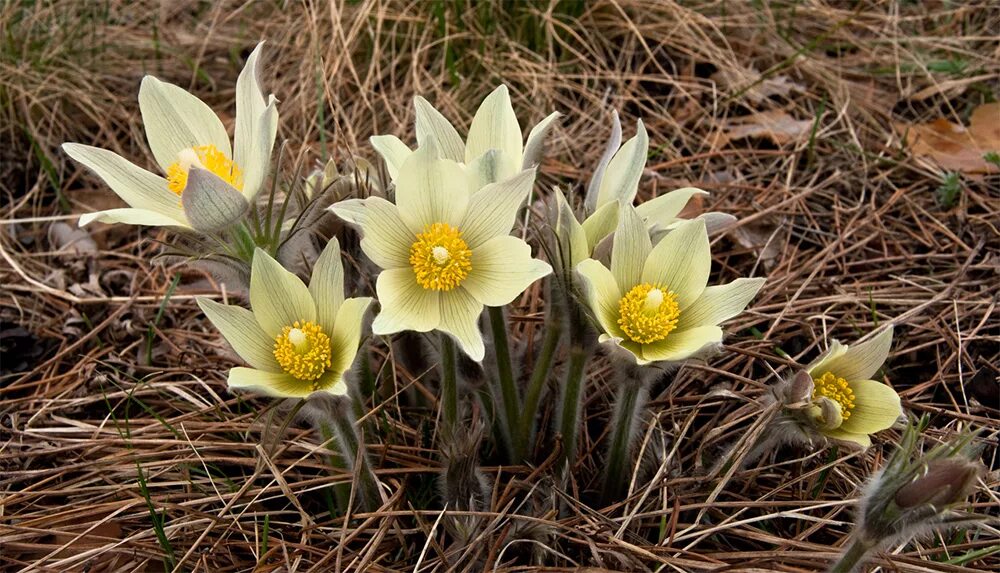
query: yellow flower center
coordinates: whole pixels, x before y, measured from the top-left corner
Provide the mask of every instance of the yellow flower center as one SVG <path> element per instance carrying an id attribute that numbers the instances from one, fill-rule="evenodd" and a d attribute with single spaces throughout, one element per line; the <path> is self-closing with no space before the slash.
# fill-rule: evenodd
<path id="1" fill-rule="evenodd" d="M 628 338 L 641 344 L 647 344 L 664 339 L 676 327 L 680 312 L 674 293 L 663 290 L 662 285 L 657 284 L 643 283 L 632 288 L 619 302 L 619 315 L 618 324 Z"/>
<path id="2" fill-rule="evenodd" d="M 238 166 L 214 145 L 206 145 L 184 150 L 179 154 L 178 161 L 170 165 L 167 169 L 168 188 L 180 197 L 187 185 L 189 171 L 191 167 L 197 167 L 208 170 L 238 190 L 242 191 L 243 185 L 243 175 Z"/>
<path id="3" fill-rule="evenodd" d="M 278 363 L 285 372 L 300 380 L 317 380 L 331 365 L 332 350 L 330 338 L 323 332 L 320 326 L 310 321 L 295 321 L 293 325 L 284 327 L 281 333 L 276 337 L 273 354 Z M 318 389 L 314 383 L 314 390 Z"/>
<path id="4" fill-rule="evenodd" d="M 462 238 L 459 230 L 445 223 L 435 223 L 425 227 L 424 232 L 417 235 L 417 240 L 411 245 L 409 261 L 415 273 L 417 283 L 425 289 L 434 290 L 449 291 L 460 285 L 470 272 L 472 252 Z"/>
<path id="5" fill-rule="evenodd" d="M 849 418 L 855 405 L 855 394 L 846 380 L 836 376 L 831 372 L 827 372 L 820 377 L 814 379 L 814 384 L 813 399 L 815 400 L 821 397 L 826 397 L 836 402 L 840 405 L 842 419 L 845 420 Z"/>

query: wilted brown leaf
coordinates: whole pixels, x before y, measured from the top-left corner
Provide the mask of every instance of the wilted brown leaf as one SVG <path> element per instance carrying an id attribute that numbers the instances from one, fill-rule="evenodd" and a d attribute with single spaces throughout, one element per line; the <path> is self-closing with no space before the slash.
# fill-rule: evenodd
<path id="1" fill-rule="evenodd" d="M 755 138 L 765 138 L 780 146 L 790 142 L 806 140 L 812 128 L 814 120 L 797 120 L 783 111 L 777 110 L 771 110 L 733 119 L 726 122 L 721 138 L 720 144 L 723 145 L 731 141 L 750 137 Z"/>
<path id="2" fill-rule="evenodd" d="M 915 156 L 929 158 L 942 169 L 972 174 L 994 173 L 1000 171 L 997 166 L 986 161 L 983 156 L 988 153 L 1000 151 L 1000 103 L 983 104 L 972 112 L 968 129 L 944 119 L 938 119 L 928 123 L 912 125 L 899 123 L 894 125 L 898 133 L 906 138 L 910 152 Z"/>

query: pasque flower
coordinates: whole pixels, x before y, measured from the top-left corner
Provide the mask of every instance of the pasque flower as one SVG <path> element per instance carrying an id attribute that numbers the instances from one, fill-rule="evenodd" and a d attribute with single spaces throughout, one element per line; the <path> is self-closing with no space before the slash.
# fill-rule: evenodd
<path id="1" fill-rule="evenodd" d="M 230 370 L 228 381 L 230 388 L 247 388 L 276 397 L 306 397 L 316 391 L 342 395 L 348 391 L 343 377 L 354 361 L 361 337 L 362 321 L 372 299 L 368 297 L 344 299 L 344 274 L 338 242 L 334 239 L 327 244 L 316 263 L 308 286 L 262 250 L 257 248 L 253 258 L 249 293 L 252 311 L 238 306 L 221 304 L 206 298 L 198 298 L 199 306 L 237 352 L 252 368 L 237 367 Z"/>
<path id="2" fill-rule="evenodd" d="M 522 139 L 522 132 L 512 106 L 507 86 L 501 84 L 483 100 L 474 117 L 467 137 L 464 141 L 450 121 L 421 96 L 414 97 L 417 144 L 422 147 L 430 138 L 435 140 L 441 157 L 468 165 L 473 176 L 469 178 L 470 191 L 474 191 L 491 182 L 501 181 L 536 165 L 540 159 L 545 136 L 560 114 L 554 111 L 531 129 L 526 141 Z M 389 135 L 371 137 L 371 143 L 384 159 L 391 177 L 395 180 L 404 161 L 413 151 L 397 137 Z"/>
<path id="3" fill-rule="evenodd" d="M 265 99 L 258 78 L 261 43 L 251 54 L 237 81 L 235 145 L 231 145 L 229 136 L 221 120 L 204 102 L 181 88 L 148 75 L 142 79 L 139 95 L 139 104 L 150 149 L 163 175 L 146 171 L 111 151 L 76 143 L 65 143 L 62 148 L 71 157 L 97 174 L 129 207 L 89 213 L 80 218 L 80 226 L 95 221 L 143 225 L 185 227 L 208 231 L 224 226 L 241 215 L 262 186 L 267 174 L 277 126 L 276 100 L 273 95 Z"/>
<path id="4" fill-rule="evenodd" d="M 868 341 L 852 346 L 843 345 L 836 340 L 832 342 L 830 349 L 805 368 L 813 383 L 803 397 L 808 404 L 802 411 L 807 421 L 819 432 L 825 436 L 836 440 L 850 442 L 866 447 L 871 444 L 869 435 L 888 428 L 902 415 L 899 395 L 889 386 L 871 379 L 885 362 L 892 342 L 893 330 L 890 326 Z"/>
<path id="5" fill-rule="evenodd" d="M 384 270 L 379 274 L 376 287 L 381 309 L 373 324 L 374 334 L 389 334 L 405 330 L 425 332 L 437 329 L 452 335 L 471 358 L 481 360 L 486 352 L 477 319 L 485 306 L 502 306 L 509 303 L 533 282 L 551 272 L 549 264 L 531 257 L 530 248 L 523 240 L 509 235 L 518 209 L 531 191 L 535 170 L 526 170 L 506 180 L 490 184 L 469 195 L 469 180 L 475 177 L 467 167 L 439 154 L 436 141 L 432 138 L 399 165 L 395 183 L 395 204 L 378 197 L 335 204 L 330 209 L 346 220 L 360 225 L 362 230 L 361 248 L 370 259 Z"/>
<path id="6" fill-rule="evenodd" d="M 711 263 L 711 258 L 705 222 L 701 220 L 684 221 L 653 247 L 645 223 L 635 209 L 626 204 L 621 206 L 611 257 L 611 269 L 594 259 L 584 260 L 576 267 L 584 286 L 587 304 L 601 327 L 600 341 L 622 347 L 640 365 L 652 362 L 685 360 L 708 346 L 721 343 L 723 333 L 718 324 L 742 311 L 764 283 L 764 279 L 741 278 L 725 285 L 707 286 Z"/>

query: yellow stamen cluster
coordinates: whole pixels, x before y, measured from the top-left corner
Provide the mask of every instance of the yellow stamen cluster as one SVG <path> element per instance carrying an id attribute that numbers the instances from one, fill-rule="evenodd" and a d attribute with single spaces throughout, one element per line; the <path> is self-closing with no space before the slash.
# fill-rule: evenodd
<path id="1" fill-rule="evenodd" d="M 855 394 L 846 380 L 838 377 L 831 372 L 826 372 L 820 377 L 814 379 L 814 383 L 813 400 L 817 399 L 821 397 L 826 397 L 838 403 L 841 408 L 841 415 L 844 421 L 851 416 L 851 411 L 855 406 Z"/>
<path id="2" fill-rule="evenodd" d="M 285 372 L 300 380 L 317 380 L 331 365 L 332 348 L 330 339 L 322 330 L 320 326 L 310 321 L 295 321 L 293 325 L 284 327 L 281 333 L 276 337 L 273 354 L 278 363 Z"/>
<path id="3" fill-rule="evenodd" d="M 460 285 L 472 269 L 471 260 L 472 252 L 462 238 L 459 230 L 445 223 L 435 223 L 425 227 L 424 232 L 417 235 L 417 241 L 411 245 L 409 261 L 414 271 L 417 282 L 423 289 L 449 291 Z"/>
<path id="4" fill-rule="evenodd" d="M 188 174 L 190 167 L 195 166 L 208 170 L 238 190 L 242 191 L 243 185 L 243 177 L 242 172 L 236 164 L 224 154 L 214 145 L 195 146 L 192 150 L 198 162 L 180 160 L 170 165 L 167 169 L 168 188 L 179 197 L 187 186 Z"/>
<path id="5" fill-rule="evenodd" d="M 643 283 L 632 288 L 625 296 L 620 299 L 618 324 L 628 338 L 641 344 L 646 344 L 662 340 L 676 328 L 679 316 L 679 309 L 674 293 L 664 290 L 660 284 Z"/>

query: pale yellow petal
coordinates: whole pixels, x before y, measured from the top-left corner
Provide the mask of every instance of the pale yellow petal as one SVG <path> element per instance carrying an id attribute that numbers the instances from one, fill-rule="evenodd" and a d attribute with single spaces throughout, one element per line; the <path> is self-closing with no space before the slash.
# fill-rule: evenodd
<path id="1" fill-rule="evenodd" d="M 468 275 L 461 284 L 479 302 L 488 306 L 502 306 L 509 303 L 537 280 L 551 273 L 551 267 L 545 262 L 532 258 L 530 246 L 521 239 L 510 236 L 493 237 L 472 251 L 471 263 L 472 267 Z"/>
<path id="2" fill-rule="evenodd" d="M 166 172 L 169 166 L 177 161 L 180 151 L 198 146 L 213 145 L 228 158 L 232 158 L 231 145 L 227 131 L 218 116 L 201 100 L 179 87 L 147 75 L 142 80 L 139 93 L 139 105 L 150 149 L 161 168 Z"/>
<path id="3" fill-rule="evenodd" d="M 370 143 L 375 150 L 384 160 L 388 174 L 393 181 L 397 178 L 399 169 L 407 158 L 413 153 L 411 149 L 397 137 L 390 135 L 377 135 L 370 138 Z"/>
<path id="4" fill-rule="evenodd" d="M 649 344 L 642 345 L 642 357 L 651 362 L 660 361 L 680 361 L 695 355 L 708 346 L 716 345 L 721 343 L 723 335 L 721 328 L 713 325 L 706 325 L 684 330 L 676 330 L 668 334 L 665 339 Z"/>
<path id="5" fill-rule="evenodd" d="M 545 144 L 545 140 L 551 128 L 555 125 L 555 121 L 562 115 L 558 112 L 553 112 L 533 127 L 529 133 L 524 148 L 521 169 L 529 169 L 535 167 L 541 163 Z"/>
<path id="6" fill-rule="evenodd" d="M 327 244 L 314 265 L 308 286 L 309 292 L 316 304 L 319 324 L 325 332 L 333 331 L 337 315 L 344 298 L 344 272 L 338 240 L 334 237 Z"/>
<path id="7" fill-rule="evenodd" d="M 586 212 L 592 214 L 601 206 L 597 202 L 600 188 L 608 165 L 621 145 L 622 129 L 617 110 L 612 110 L 611 116 L 612 130 L 601 158 L 595 168 L 591 179 L 588 184 L 587 191 L 585 197 L 585 204 Z"/>
<path id="8" fill-rule="evenodd" d="M 688 187 L 674 190 L 648 201 L 644 202 L 636 207 L 636 210 L 646 223 L 647 227 L 664 226 L 673 223 L 692 197 L 696 195 L 709 195 L 706 191 L 692 187 Z"/>
<path id="9" fill-rule="evenodd" d="M 443 115 L 421 96 L 414 96 L 415 116 L 415 126 L 418 145 L 423 146 L 429 137 L 436 141 L 442 157 L 458 162 L 464 162 L 465 144 L 455 128 Z"/>
<path id="10" fill-rule="evenodd" d="M 611 202 L 601 206 L 590 216 L 585 219 L 582 225 L 585 232 L 589 248 L 592 252 L 595 246 L 614 231 L 618 223 L 618 214 L 620 206 L 619 202 Z"/>
<path id="11" fill-rule="evenodd" d="M 236 82 L 236 120 L 234 140 L 234 161 L 239 168 L 243 170 L 244 178 L 243 192 L 249 198 L 253 198 L 260 189 L 268 171 L 270 159 L 276 134 L 277 120 L 276 100 L 271 95 L 270 102 L 265 98 L 260 81 L 260 57 L 264 42 L 260 42 L 251 53 Z"/>
<path id="12" fill-rule="evenodd" d="M 845 419 L 840 429 L 852 433 L 871 434 L 891 427 L 902 414 L 900 397 L 893 389 L 886 385 L 872 380 L 850 380 L 849 385 L 855 396 L 855 405 L 847 419 Z"/>
<path id="13" fill-rule="evenodd" d="M 643 221 L 630 205 L 625 204 L 619 209 L 618 224 L 613 240 L 611 259 L 611 270 L 620 289 L 626 292 L 641 282 L 644 267 L 652 249 L 650 238 Z"/>
<path id="14" fill-rule="evenodd" d="M 286 398 L 304 398 L 313 393 L 313 381 L 299 380 L 284 372 L 270 372 L 244 367 L 236 367 L 229 370 L 228 383 L 229 389 L 236 389 L 247 390 L 273 397 Z"/>
<path id="15" fill-rule="evenodd" d="M 480 361 L 484 358 L 485 350 L 483 338 L 479 328 L 479 318 L 483 309 L 483 305 L 471 295 L 462 286 L 450 291 L 442 292 L 440 304 L 441 319 L 438 329 L 450 335 L 456 339 L 463 351 L 473 360 Z"/>
<path id="16" fill-rule="evenodd" d="M 744 310 L 766 281 L 762 278 L 739 278 L 734 281 L 724 285 L 707 286 L 701 296 L 680 314 L 678 328 L 682 329 L 705 325 L 716 325 L 735 316 Z"/>
<path id="17" fill-rule="evenodd" d="M 503 161 L 498 174 L 498 180 L 508 177 L 519 171 L 523 154 L 523 145 L 522 134 L 510 100 L 508 88 L 502 84 L 485 98 L 477 111 L 470 128 L 465 150 L 465 163 L 469 164 L 491 149 L 498 149 L 504 153 L 500 156 Z"/>
<path id="18" fill-rule="evenodd" d="M 487 185 L 477 192 L 471 197 L 466 215 L 460 226 L 462 238 L 473 251 L 485 242 L 495 237 L 509 234 L 513 226 L 519 209 L 523 204 L 532 190 L 535 174 L 534 169 L 529 169 L 503 181 Z"/>
<path id="19" fill-rule="evenodd" d="M 568 263 L 568 267 L 571 271 L 578 264 L 590 256 L 586 235 L 582 225 L 578 221 L 575 214 L 559 188 L 554 188 L 553 193 L 556 203 L 556 213 L 555 232 L 559 239 L 560 258 Z"/>
<path id="20" fill-rule="evenodd" d="M 290 326 L 297 321 L 316 321 L 316 307 L 306 285 L 294 274 L 286 270 L 266 252 L 258 248 L 254 254 L 251 270 L 250 291 L 250 301 L 253 312 L 264 332 L 270 337 L 275 338 L 285 326 Z"/>
<path id="21" fill-rule="evenodd" d="M 418 284 L 412 268 L 386 269 L 377 277 L 376 290 L 381 308 L 372 325 L 373 333 L 379 335 L 385 335 L 407 330 L 425 332 L 435 329 L 440 322 L 440 302 L 439 291 L 424 288 Z"/>
<path id="22" fill-rule="evenodd" d="M 866 434 L 858 434 L 845 431 L 841 428 L 833 430 L 821 430 L 820 432 L 827 437 L 837 441 L 844 442 L 851 444 L 855 444 L 863 448 L 867 448 L 871 446 L 871 442 L 870 437 Z"/>
<path id="23" fill-rule="evenodd" d="M 354 362 L 359 346 L 365 315 L 373 300 L 371 297 L 347 298 L 340 306 L 338 310 L 330 333 L 332 349 L 331 370 L 342 372 L 349 370 Z"/>
<path id="24" fill-rule="evenodd" d="M 273 350 L 275 341 L 273 337 L 269 337 L 260 327 L 252 312 L 237 306 L 221 304 L 206 298 L 200 297 L 196 300 L 200 308 L 241 358 L 256 369 L 277 372 L 282 370 L 274 357 Z"/>
<path id="25" fill-rule="evenodd" d="M 637 135 L 625 142 L 608 164 L 599 188 L 597 202 L 597 207 L 615 201 L 627 204 L 632 204 L 638 190 L 638 185 L 644 169 L 648 153 L 648 136 L 643 124 L 640 119 L 637 123 Z"/>
<path id="26" fill-rule="evenodd" d="M 586 259 L 576 266 L 576 270 L 582 280 L 584 290 L 588 306 L 595 315 L 605 332 L 617 338 L 623 338 L 624 334 L 618 324 L 619 314 L 619 306 L 622 294 L 611 271 L 599 262 L 593 259 Z"/>
<path id="27" fill-rule="evenodd" d="M 84 214 L 80 216 L 78 225 L 82 227 L 94 221 L 110 224 L 117 223 L 133 225 L 156 226 L 173 226 L 185 228 L 190 226 L 185 222 L 181 222 L 158 212 L 143 209 L 127 208 L 120 208 Z"/>
<path id="28" fill-rule="evenodd" d="M 396 183 L 396 204 L 402 219 L 413 233 L 421 233 L 427 226 L 437 223 L 445 223 L 457 228 L 465 216 L 469 200 L 464 167 L 451 160 L 440 158 L 432 139 L 407 158 L 400 168 Z"/>
<path id="29" fill-rule="evenodd" d="M 366 211 L 365 203 L 366 199 L 354 198 L 340 201 L 328 207 L 328 210 L 349 224 L 361 226 L 364 221 L 364 215 Z"/>
<path id="30" fill-rule="evenodd" d="M 643 282 L 662 284 L 675 295 L 681 313 L 700 297 L 706 286 L 711 266 L 711 256 L 707 232 L 703 221 L 694 220 L 686 222 L 670 233 L 653 248 L 643 272 Z"/>
<path id="31" fill-rule="evenodd" d="M 362 229 L 363 236 L 360 245 L 365 254 L 377 265 L 383 268 L 394 268 L 409 267 L 409 256 L 410 248 L 416 240 L 416 236 L 403 221 L 398 208 L 393 204 L 379 197 L 370 197 L 363 202 L 364 211 Z M 338 215 L 345 216 L 339 211 L 335 211 Z"/>
<path id="32" fill-rule="evenodd" d="M 849 346 L 841 355 L 829 358 L 825 363 L 824 368 L 837 376 L 849 381 L 871 379 L 886 361 L 892 343 L 893 329 L 891 325 L 874 337 L 862 343 Z"/>
<path id="33" fill-rule="evenodd" d="M 827 365 L 830 361 L 835 359 L 847 351 L 848 346 L 842 345 L 838 340 L 833 340 L 828 350 L 817 357 L 814 361 L 809 364 L 806 368 L 812 378 L 818 378 L 830 370 Z"/>

